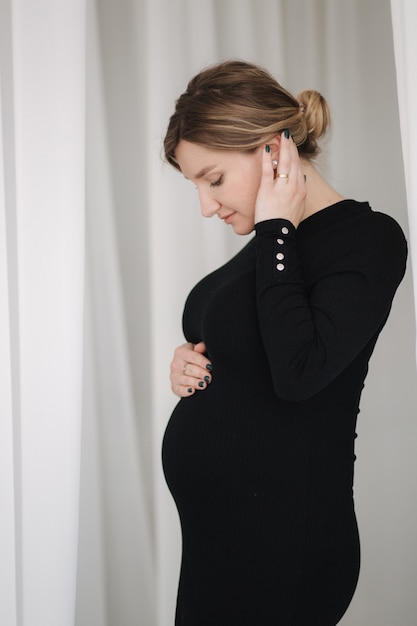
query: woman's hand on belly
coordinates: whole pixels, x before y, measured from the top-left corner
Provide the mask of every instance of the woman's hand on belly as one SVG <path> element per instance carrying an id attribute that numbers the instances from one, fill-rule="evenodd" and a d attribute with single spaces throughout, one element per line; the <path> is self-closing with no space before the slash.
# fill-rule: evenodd
<path id="1" fill-rule="evenodd" d="M 174 356 L 170 368 L 170 374 L 171 388 L 174 394 L 180 397 L 186 397 L 191 395 L 196 391 L 204 390 L 211 381 L 212 378 L 211 373 L 212 367 L 210 362 L 204 354 L 206 350 L 205 342 L 200 342 L 196 344 L 188 342 L 177 347 L 174 352 Z"/>

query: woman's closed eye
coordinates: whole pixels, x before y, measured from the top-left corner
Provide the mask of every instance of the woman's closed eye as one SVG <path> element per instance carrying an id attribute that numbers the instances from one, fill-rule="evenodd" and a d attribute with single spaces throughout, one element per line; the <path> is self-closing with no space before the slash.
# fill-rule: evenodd
<path id="1" fill-rule="evenodd" d="M 218 180 L 212 183 L 210 183 L 210 187 L 214 187 L 219 186 L 222 184 L 223 180 L 223 175 L 221 175 Z"/>

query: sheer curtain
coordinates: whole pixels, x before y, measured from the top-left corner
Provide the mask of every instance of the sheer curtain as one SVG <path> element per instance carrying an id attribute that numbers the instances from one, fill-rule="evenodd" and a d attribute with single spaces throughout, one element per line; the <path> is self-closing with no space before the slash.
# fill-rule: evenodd
<path id="1" fill-rule="evenodd" d="M 417 122 L 415 114 L 417 107 L 417 76 L 415 70 L 415 60 L 417 56 L 417 43 L 415 35 L 417 24 L 417 4 L 411 0 L 391 0 L 391 6 L 398 92 L 400 123 L 402 142 L 402 149 L 404 164 L 410 231 L 410 238 L 412 257 L 414 264 L 414 290 L 416 307 L 417 309 L 417 271 L 415 267 L 417 243 L 417 179 L 415 173 L 417 169 Z"/>
<path id="2" fill-rule="evenodd" d="M 174 347 L 182 341 L 180 321 L 184 299 L 194 283 L 246 243 L 219 223 L 201 219 L 194 188 L 161 161 L 161 140 L 175 100 L 190 77 L 204 65 L 228 57 L 241 57 L 265 65 L 295 93 L 311 86 L 324 92 L 333 111 L 333 128 L 319 164 L 324 174 L 342 194 L 362 200 L 396 217 L 408 235 L 413 251 L 415 190 L 411 167 L 414 99 L 406 61 L 416 45 L 406 33 L 413 22 L 402 11 L 413 11 L 412 2 L 308 0 L 41 0 L 31 4 L 18 0 L 0 0 L 0 577 L 2 592 L 0 623 L 12 626 L 172 626 L 182 543 L 177 514 L 162 475 L 160 456 L 162 434 L 176 401 L 169 391 L 168 370 Z M 417 549 L 413 540 L 417 516 L 415 443 L 417 439 L 412 264 L 398 292 L 390 318 L 371 361 L 358 427 L 355 495 L 362 542 L 362 567 L 358 590 L 342 625 L 413 626 L 417 609 L 414 584 L 417 574 Z M 80 506 L 77 571 L 76 560 L 78 502 Z M 400 118 L 404 152 L 403 169 Z"/>
<path id="3" fill-rule="evenodd" d="M 83 2 L 79 0 L 41 0 L 36 3 L 2 0 L 0 7 L 0 265 L 0 376 L 0 520 L 0 577 L 1 585 L 0 622 L 8 626 L 70 625 L 74 624 L 81 421 L 84 242 L 84 169 L 85 23 Z"/>

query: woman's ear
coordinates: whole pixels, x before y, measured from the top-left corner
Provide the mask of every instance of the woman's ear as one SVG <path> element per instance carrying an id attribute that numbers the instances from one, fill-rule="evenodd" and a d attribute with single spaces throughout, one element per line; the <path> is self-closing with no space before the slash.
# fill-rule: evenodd
<path id="1" fill-rule="evenodd" d="M 272 160 L 278 160 L 279 155 L 281 138 L 280 135 L 278 135 L 268 141 L 270 148 L 270 152 Z"/>

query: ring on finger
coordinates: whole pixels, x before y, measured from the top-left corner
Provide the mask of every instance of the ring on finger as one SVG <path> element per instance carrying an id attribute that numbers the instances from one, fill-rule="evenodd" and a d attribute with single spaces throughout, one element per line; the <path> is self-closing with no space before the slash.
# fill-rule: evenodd
<path id="1" fill-rule="evenodd" d="M 185 362 L 182 370 L 182 374 L 185 375 L 186 375 L 186 371 L 185 371 L 187 366 L 187 362 Z"/>
<path id="2" fill-rule="evenodd" d="M 288 174 L 282 173 L 277 173 L 277 177 L 279 178 L 288 179 Z"/>

